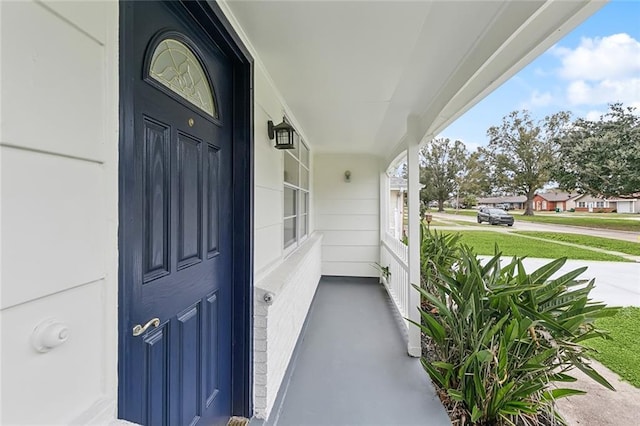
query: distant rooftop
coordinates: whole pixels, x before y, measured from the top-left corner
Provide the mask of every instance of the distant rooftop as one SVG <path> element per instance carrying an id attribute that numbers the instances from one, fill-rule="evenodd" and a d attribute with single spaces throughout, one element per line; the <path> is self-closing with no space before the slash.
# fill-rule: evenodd
<path id="1" fill-rule="evenodd" d="M 526 196 L 502 196 L 498 197 L 494 197 L 478 198 L 478 204 L 486 204 L 507 203 L 522 203 L 526 202 L 527 198 Z"/>
<path id="2" fill-rule="evenodd" d="M 576 192 L 569 192 L 557 190 L 551 190 L 543 193 L 536 194 L 548 201 L 553 201 L 551 202 L 560 201 L 565 201 L 576 197 L 580 195 Z"/>

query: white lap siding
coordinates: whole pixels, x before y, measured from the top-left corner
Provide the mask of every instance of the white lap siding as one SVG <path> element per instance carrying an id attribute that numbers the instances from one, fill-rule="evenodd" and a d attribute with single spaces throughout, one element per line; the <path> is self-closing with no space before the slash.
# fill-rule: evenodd
<path id="1" fill-rule="evenodd" d="M 2 396 L 0 424 L 68 424 L 80 418 L 87 422 L 108 422 L 114 419 L 117 396 L 117 252 L 118 42 L 118 2 L 30 2 L 0 2 L 1 81 L 0 162 L 1 171 L 2 298 L 0 303 Z M 68 341 L 46 353 L 38 353 L 31 344 L 32 331 L 42 322 L 52 318 L 68 329 Z"/>

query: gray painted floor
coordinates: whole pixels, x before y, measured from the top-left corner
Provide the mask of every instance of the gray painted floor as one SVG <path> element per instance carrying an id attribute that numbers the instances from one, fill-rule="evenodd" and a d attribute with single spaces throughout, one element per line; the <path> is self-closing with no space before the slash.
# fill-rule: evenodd
<path id="1" fill-rule="evenodd" d="M 363 278 L 323 277 L 321 281 L 293 358 L 267 425 L 289 426 L 320 425 L 450 425 L 450 421 L 418 359 L 409 357 L 406 352 L 406 344 L 402 336 L 389 299 L 383 287 L 376 282 Z"/>

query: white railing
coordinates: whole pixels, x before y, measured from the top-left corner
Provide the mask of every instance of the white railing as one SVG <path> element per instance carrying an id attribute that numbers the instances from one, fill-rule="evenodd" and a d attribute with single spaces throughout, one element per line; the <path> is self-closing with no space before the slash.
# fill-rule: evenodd
<path id="1" fill-rule="evenodd" d="M 387 232 L 384 236 L 381 246 L 381 267 L 389 267 L 390 275 L 388 279 L 383 280 L 386 287 L 399 312 L 404 318 L 408 318 L 409 296 L 411 288 L 409 278 L 408 253 L 408 246 L 391 235 Z M 407 320 L 404 325 L 408 327 Z"/>

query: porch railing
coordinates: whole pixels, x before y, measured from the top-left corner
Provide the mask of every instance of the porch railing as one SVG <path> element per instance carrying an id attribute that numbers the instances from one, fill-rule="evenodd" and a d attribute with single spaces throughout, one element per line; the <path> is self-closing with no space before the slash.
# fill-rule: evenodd
<path id="1" fill-rule="evenodd" d="M 383 238 L 381 246 L 381 266 L 389 268 L 390 276 L 386 279 L 382 279 L 385 285 L 400 314 L 405 318 L 408 318 L 408 313 L 410 288 L 408 258 L 408 246 L 394 237 L 388 231 Z M 405 319 L 404 324 L 408 329 L 408 323 Z"/>

